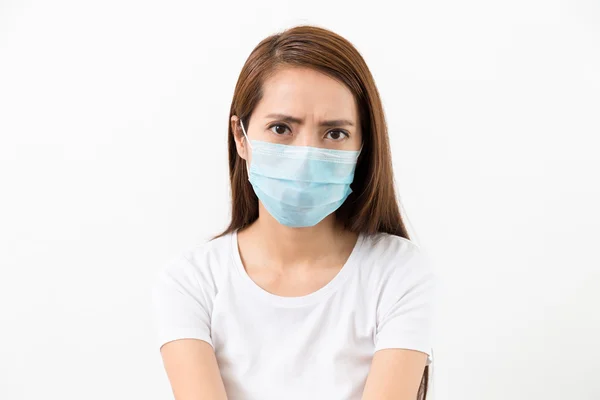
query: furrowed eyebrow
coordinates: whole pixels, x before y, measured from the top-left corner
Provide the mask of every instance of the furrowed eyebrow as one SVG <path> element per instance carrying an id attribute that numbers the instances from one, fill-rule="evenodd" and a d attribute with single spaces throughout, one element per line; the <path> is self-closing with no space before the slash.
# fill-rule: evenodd
<path id="1" fill-rule="evenodd" d="M 330 120 L 322 121 L 319 125 L 324 127 L 343 126 L 354 126 L 354 123 L 352 121 L 345 119 L 340 119 L 336 120 Z M 301 124 L 305 121 L 303 119 L 295 118 L 295 117 L 283 114 L 270 114 L 265 117 L 268 118 L 274 118 L 290 123 Z"/>

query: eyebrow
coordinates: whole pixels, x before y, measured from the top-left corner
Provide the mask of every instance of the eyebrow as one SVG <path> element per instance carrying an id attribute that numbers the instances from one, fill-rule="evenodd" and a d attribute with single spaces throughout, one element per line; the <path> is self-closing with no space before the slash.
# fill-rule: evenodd
<path id="1" fill-rule="evenodd" d="M 352 121 L 345 119 L 339 119 L 335 120 L 330 120 L 322 121 L 319 125 L 324 127 L 345 126 L 354 126 L 354 123 Z M 287 122 L 291 123 L 302 124 L 305 120 L 284 114 L 280 114 L 274 113 L 276 114 L 270 114 L 265 117 L 268 118 L 275 118 Z"/>

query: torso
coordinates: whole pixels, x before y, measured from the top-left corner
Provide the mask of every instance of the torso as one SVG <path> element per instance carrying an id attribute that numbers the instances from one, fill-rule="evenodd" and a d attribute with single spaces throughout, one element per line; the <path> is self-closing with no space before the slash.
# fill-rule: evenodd
<path id="1" fill-rule="evenodd" d="M 378 348 L 403 347 L 424 350 L 429 346 L 429 338 L 415 333 L 428 332 L 426 314 L 419 316 L 412 311 L 425 303 L 407 303 L 406 308 L 394 311 L 399 317 L 392 323 L 385 322 L 392 308 L 405 293 L 428 276 L 428 269 L 421 263 L 416 245 L 406 239 L 389 235 L 360 236 L 346 262 L 309 277 L 308 269 L 294 275 L 276 276 L 252 267 L 245 269 L 238 248 L 238 235 L 234 233 L 193 248 L 184 257 L 185 263 L 172 265 L 168 271 L 171 281 L 180 285 L 175 293 L 171 282 L 161 288 L 165 291 L 164 301 L 174 300 L 172 311 L 161 315 L 160 343 L 182 337 L 197 337 L 207 341 L 213 346 L 229 400 L 293 400 L 297 399 L 360 400 L 373 355 Z M 193 296 L 193 300 L 183 302 L 182 295 Z"/>
<path id="2" fill-rule="evenodd" d="M 222 301 L 216 300 L 211 322 L 213 343 L 229 400 L 305 399 L 359 399 L 367 376 L 374 348 L 374 333 L 373 314 L 367 310 L 375 310 L 375 303 L 365 308 L 347 306 L 357 301 L 374 302 L 365 298 L 360 282 L 356 277 L 360 252 L 355 252 L 348 263 L 342 262 L 330 268 L 312 268 L 317 276 L 309 276 L 309 271 L 298 271 L 282 276 L 266 271 L 257 266 L 245 268 L 239 255 L 235 253 L 237 239 L 234 234 L 232 244 L 236 274 L 229 276 L 231 280 L 220 294 Z"/>

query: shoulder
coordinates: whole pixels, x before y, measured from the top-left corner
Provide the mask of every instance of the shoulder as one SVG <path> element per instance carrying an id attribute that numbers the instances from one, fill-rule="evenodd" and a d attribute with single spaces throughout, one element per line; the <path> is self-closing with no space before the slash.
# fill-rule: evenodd
<path id="1" fill-rule="evenodd" d="M 230 242 L 231 236 L 227 235 L 216 239 L 181 250 L 169 258 L 157 272 L 152 288 L 151 302 L 158 344 L 161 346 L 170 341 L 183 338 L 193 338 L 200 339 L 212 344 L 210 333 L 211 316 L 217 294 L 220 290 L 221 283 L 229 268 Z"/>
<path id="2" fill-rule="evenodd" d="M 182 249 L 178 252 L 170 256 L 159 269 L 156 276 L 157 285 L 163 284 L 166 281 L 188 286 L 202 286 L 205 290 L 216 292 L 221 281 L 227 273 L 231 260 L 231 233 L 211 240 Z"/>
<path id="3" fill-rule="evenodd" d="M 399 236 L 381 232 L 371 235 L 366 235 L 364 236 L 366 244 L 373 250 L 382 251 L 389 251 L 400 252 L 420 249 L 420 246 L 412 240 Z"/>
<path id="4" fill-rule="evenodd" d="M 387 303 L 387 297 L 391 301 L 414 289 L 415 286 L 428 287 L 434 286 L 435 278 L 433 264 L 428 252 L 412 240 L 397 236 L 384 233 L 380 233 L 364 237 L 363 254 L 360 264 L 360 275 L 365 287 L 381 301 Z"/>
<path id="5" fill-rule="evenodd" d="M 401 270 L 431 270 L 431 264 L 428 252 L 412 240 L 402 237 L 385 233 L 377 233 L 377 234 L 365 236 L 363 246 L 363 263 L 371 266 L 372 269 L 381 273 L 392 273 Z"/>

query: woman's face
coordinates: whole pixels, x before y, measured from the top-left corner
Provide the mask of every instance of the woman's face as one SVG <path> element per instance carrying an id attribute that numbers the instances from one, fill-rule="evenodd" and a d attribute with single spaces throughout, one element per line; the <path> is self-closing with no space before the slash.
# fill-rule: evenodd
<path id="1" fill-rule="evenodd" d="M 309 68 L 289 67 L 280 70 L 265 81 L 263 88 L 263 96 L 252 114 L 249 126 L 245 126 L 249 139 L 296 146 L 307 146 L 340 150 L 360 150 L 362 139 L 357 104 L 351 91 L 342 83 L 320 72 Z M 236 143 L 238 152 L 242 158 L 247 159 L 247 146 L 240 128 L 236 129 L 238 118 L 234 115 L 231 121 L 233 129 L 236 133 Z"/>

